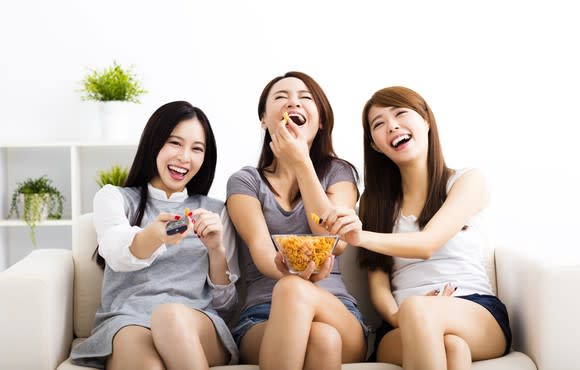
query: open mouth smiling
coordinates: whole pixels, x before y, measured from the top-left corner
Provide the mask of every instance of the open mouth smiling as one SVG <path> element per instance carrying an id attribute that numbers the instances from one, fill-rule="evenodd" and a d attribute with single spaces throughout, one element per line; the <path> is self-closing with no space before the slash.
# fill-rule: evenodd
<path id="1" fill-rule="evenodd" d="M 398 135 L 391 143 L 391 146 L 396 149 L 397 148 L 402 145 L 410 141 L 411 137 L 411 135 L 409 134 Z"/>
<path id="2" fill-rule="evenodd" d="M 169 165 L 168 168 L 170 171 L 170 172 L 174 174 L 182 177 L 186 175 L 189 171 L 188 169 L 181 167 L 180 167 L 173 165 Z"/>
<path id="3" fill-rule="evenodd" d="M 302 114 L 298 113 L 285 113 L 283 119 L 287 124 L 288 119 L 291 119 L 296 125 L 301 126 L 305 124 L 306 123 L 306 119 Z"/>

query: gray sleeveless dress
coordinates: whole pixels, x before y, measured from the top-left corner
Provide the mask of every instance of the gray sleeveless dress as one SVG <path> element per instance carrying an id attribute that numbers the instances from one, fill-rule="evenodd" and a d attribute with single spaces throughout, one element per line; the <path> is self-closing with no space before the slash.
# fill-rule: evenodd
<path id="1" fill-rule="evenodd" d="M 157 306 L 167 303 L 180 303 L 202 312 L 211 319 L 224 346 L 230 353 L 230 364 L 238 363 L 238 352 L 237 347 L 225 322 L 211 306 L 212 296 L 207 279 L 208 265 L 207 249 L 198 238 L 190 234 L 178 245 L 171 246 L 148 267 L 136 271 L 116 272 L 106 266 L 104 274 L 100 307 L 97 311 L 91 335 L 71 350 L 71 359 L 74 364 L 104 369 L 107 357 L 112 353 L 112 341 L 115 334 L 122 328 L 129 325 L 136 325 L 149 328 L 151 315 Z M 185 207 L 193 210 L 201 207 L 213 212 L 220 213 L 224 206 L 223 202 L 201 195 L 188 196 L 182 204 L 150 198 L 141 225 L 146 225 L 158 215 L 160 211 L 182 213 Z M 119 188 L 125 202 L 125 211 L 130 221 L 137 207 L 140 195 L 137 188 Z"/>

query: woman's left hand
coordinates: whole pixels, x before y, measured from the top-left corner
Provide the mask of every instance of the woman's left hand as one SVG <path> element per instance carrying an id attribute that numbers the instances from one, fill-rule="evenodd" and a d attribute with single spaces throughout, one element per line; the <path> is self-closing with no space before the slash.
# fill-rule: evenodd
<path id="1" fill-rule="evenodd" d="M 297 164 L 309 159 L 309 149 L 307 141 L 305 137 L 296 124 L 290 119 L 286 125 L 283 121 L 272 124 L 269 128 L 270 135 L 272 139 L 270 146 L 277 160 L 281 162 L 285 162 L 292 167 Z"/>
<path id="2" fill-rule="evenodd" d="M 192 211 L 191 219 L 190 219 L 193 224 L 193 229 L 195 233 L 206 247 L 209 250 L 214 250 L 219 249 L 222 245 L 223 226 L 221 222 L 220 216 L 216 213 L 211 212 L 202 208 Z"/>
<path id="3" fill-rule="evenodd" d="M 334 263 L 335 256 L 331 254 L 326 260 L 319 269 L 318 273 L 313 273 L 316 267 L 314 262 L 310 261 L 305 270 L 297 274 L 296 275 L 306 280 L 311 280 L 309 281 L 316 282 L 325 279 L 329 275 L 332 270 Z M 286 265 L 284 261 L 284 258 L 281 252 L 277 252 L 275 258 L 275 262 L 276 266 L 281 273 L 286 276 L 291 274 Z"/>

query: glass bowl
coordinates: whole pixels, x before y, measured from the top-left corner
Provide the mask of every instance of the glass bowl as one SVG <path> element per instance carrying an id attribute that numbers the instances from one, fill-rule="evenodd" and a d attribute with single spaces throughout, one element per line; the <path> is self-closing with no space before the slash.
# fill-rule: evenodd
<path id="1" fill-rule="evenodd" d="M 323 235 L 301 234 L 272 234 L 271 236 L 277 250 L 281 252 L 288 268 L 291 273 L 299 273 L 305 270 L 309 262 L 314 260 L 315 266 L 313 273 L 318 273 L 321 267 L 333 251 L 338 241 L 338 235 Z"/>

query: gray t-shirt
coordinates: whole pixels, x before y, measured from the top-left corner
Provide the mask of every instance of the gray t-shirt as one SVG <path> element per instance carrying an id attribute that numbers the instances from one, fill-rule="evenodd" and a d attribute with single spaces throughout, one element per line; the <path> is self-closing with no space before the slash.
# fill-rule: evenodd
<path id="1" fill-rule="evenodd" d="M 284 210 L 279 204 L 268 186 L 263 180 L 255 167 L 247 166 L 230 176 L 227 185 L 227 198 L 234 194 L 242 194 L 254 197 L 259 200 L 270 234 L 288 234 L 292 233 L 305 234 L 311 233 L 304 207 L 301 199 L 291 211 Z M 248 249 L 242 238 L 238 236 L 238 243 L 239 263 L 241 271 L 241 279 L 246 289 L 246 298 L 242 311 L 257 304 L 270 302 L 276 280 L 265 276 L 255 266 Z M 341 263 L 337 255 L 333 270 L 329 276 L 315 284 L 342 299 L 346 299 L 356 304 L 355 298 L 348 293 L 344 284 L 339 267 Z M 333 184 L 344 181 L 356 183 L 352 168 L 348 164 L 334 159 L 327 174 L 321 181 L 322 187 L 326 190 Z M 275 248 L 272 242 L 270 248 Z"/>

